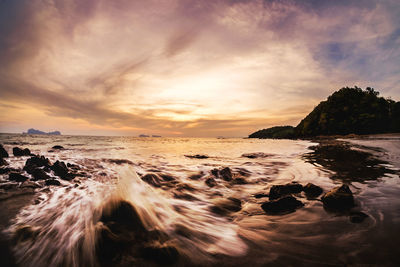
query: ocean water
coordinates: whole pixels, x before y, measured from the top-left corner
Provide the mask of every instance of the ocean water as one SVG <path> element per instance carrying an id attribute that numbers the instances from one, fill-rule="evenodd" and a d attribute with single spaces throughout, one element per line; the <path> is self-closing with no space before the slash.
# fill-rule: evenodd
<path id="1" fill-rule="evenodd" d="M 78 177 L 71 181 L 60 180 L 61 186 L 45 186 L 37 189 L 19 211 L 12 215 L 12 219 L 2 230 L 3 234 L 11 238 L 22 229 L 29 229 L 30 236 L 10 245 L 16 261 L 20 266 L 89 266 L 104 265 L 96 247 L 101 214 L 109 202 L 123 200 L 133 204 L 146 230 L 162 232 L 167 238 L 161 245 L 175 247 L 180 255 L 174 265 L 221 265 L 234 266 L 251 264 L 256 265 L 336 265 L 353 264 L 398 265 L 400 226 L 400 183 L 398 170 L 400 166 L 400 136 L 384 136 L 343 140 L 352 145 L 352 149 L 366 152 L 386 162 L 373 167 L 382 167 L 383 171 L 373 176 L 368 175 L 370 166 L 365 165 L 358 171 L 364 175 L 353 179 L 351 172 L 337 174 L 342 171 L 308 157 L 317 143 L 303 140 L 279 140 L 192 138 L 157 138 L 15 135 L 0 134 L 0 143 L 11 153 L 13 147 L 29 148 L 33 154 L 45 155 L 52 162 L 58 160 L 77 165 L 86 176 Z M 296 196 L 305 206 L 292 213 L 280 215 L 268 215 L 261 209 L 261 204 L 268 201 L 267 197 L 256 198 L 256 194 L 267 194 L 273 185 L 290 183 L 294 181 L 303 184 L 312 183 L 321 187 L 326 192 L 343 183 L 348 183 L 356 201 L 355 210 L 365 212 L 369 217 L 358 224 L 350 222 L 348 214 L 333 213 L 325 210 L 321 201 L 308 199 L 301 193 Z M 215 178 L 216 186 L 210 187 L 204 182 L 212 176 L 211 169 L 229 167 L 232 171 L 234 178 L 241 178 L 241 183 Z M 123 266 L 156 264 L 156 262 L 140 260 L 128 250 L 113 264 Z M 212 208 L 230 198 L 240 199 L 241 205 L 240 210 L 219 214 Z M 7 159 L 11 168 L 22 169 L 28 157 L 11 157 Z M 168 177 L 155 186 L 140 179 L 151 172 L 159 177 Z M 8 175 L 0 175 L 0 183 L 8 183 Z M 257 158 L 243 157 L 247 153 L 259 153 Z M 53 145 L 61 145 L 66 149 L 51 151 Z M 191 158 L 186 155 L 197 155 L 208 155 L 208 158 Z M 0 211 L 0 215 L 9 216 L 7 208 Z M 329 159 L 321 162 L 336 161 Z"/>

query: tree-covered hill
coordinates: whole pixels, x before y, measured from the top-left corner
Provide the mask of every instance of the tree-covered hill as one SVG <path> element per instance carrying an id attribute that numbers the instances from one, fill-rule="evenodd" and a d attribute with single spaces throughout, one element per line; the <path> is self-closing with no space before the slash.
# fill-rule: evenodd
<path id="1" fill-rule="evenodd" d="M 282 137 L 276 136 L 271 136 L 270 131 L 278 127 L 261 130 L 248 136 L 251 138 L 289 138 L 309 137 L 321 135 L 369 134 L 385 133 L 396 132 L 400 132 L 400 102 L 396 102 L 390 99 L 379 97 L 379 93 L 372 88 L 368 87 L 364 90 L 358 87 L 351 88 L 345 87 L 335 92 L 324 101 L 323 101 L 297 125 L 294 129 L 291 137 L 290 135 Z"/>
<path id="2" fill-rule="evenodd" d="M 276 126 L 271 128 L 260 130 L 250 135 L 249 134 L 249 138 L 259 138 L 264 139 L 268 138 L 275 139 L 289 139 L 294 137 L 294 127 L 290 126 Z"/>

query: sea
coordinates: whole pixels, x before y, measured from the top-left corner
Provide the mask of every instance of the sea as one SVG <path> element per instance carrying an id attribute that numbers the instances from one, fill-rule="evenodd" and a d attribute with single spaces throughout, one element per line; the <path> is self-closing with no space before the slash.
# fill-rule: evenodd
<path id="1" fill-rule="evenodd" d="M 348 145 L 350 150 L 359 151 L 377 160 L 373 167 L 369 161 L 350 171 L 339 167 L 347 163 L 331 157 L 316 159 L 315 150 L 321 140 L 285 140 L 229 138 L 195 138 L 64 136 L 0 134 L 0 142 L 9 153 L 8 167 L 19 170 L 26 176 L 31 177 L 22 170 L 29 156 L 16 157 L 12 155 L 12 147 L 29 148 L 33 154 L 46 156 L 51 162 L 62 161 L 78 168 L 81 175 L 71 180 L 64 180 L 49 172 L 62 184 L 58 186 L 45 186 L 42 181 L 37 181 L 38 187 L 28 192 L 11 194 L 5 189 L 0 189 L 0 193 L 9 194 L 0 201 L 0 230 L 4 240 L 1 246 L 3 251 L 9 251 L 10 263 L 19 266 L 156 266 L 160 264 L 183 266 L 325 266 L 361 265 L 400 266 L 400 135 L 380 135 L 346 138 L 334 140 Z M 135 239 L 135 248 L 129 248 L 132 240 L 125 240 L 122 247 L 118 247 L 110 259 L 104 259 L 109 251 L 99 251 L 99 230 L 103 210 L 112 201 L 124 201 L 133 206 L 146 230 L 161 233 L 165 238 L 151 241 L 162 247 L 175 247 L 171 257 L 155 253 L 145 257 L 136 252 L 143 239 Z M 367 214 L 367 218 L 359 223 L 351 222 L 348 214 L 327 211 L 319 198 L 309 199 L 302 192 L 295 195 L 304 205 L 293 212 L 281 214 L 267 214 L 260 206 L 267 201 L 270 188 L 274 185 L 281 185 L 294 182 L 304 185 L 311 183 L 321 187 L 325 193 L 342 184 L 347 184 L 352 192 L 356 203 L 354 210 Z M 216 212 L 215 207 L 232 199 L 240 203 L 237 209 Z M 221 170 L 228 166 L 233 179 L 229 181 L 213 176 L 212 170 Z M 10 183 L 7 173 L 0 175 L 0 185 Z M 211 178 L 214 182 L 211 187 L 206 181 Z M 63 146 L 60 150 L 52 149 L 56 145 Z M 16 187 L 23 187 L 23 183 L 17 183 Z M 164 262 L 151 257 L 160 257 Z M 149 180 L 142 177 L 154 177 Z"/>

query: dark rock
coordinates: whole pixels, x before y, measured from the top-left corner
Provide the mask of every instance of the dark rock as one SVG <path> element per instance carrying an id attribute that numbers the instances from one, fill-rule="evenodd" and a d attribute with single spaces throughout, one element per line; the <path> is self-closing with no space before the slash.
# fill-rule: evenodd
<path id="1" fill-rule="evenodd" d="M 63 179 L 65 179 L 70 180 L 71 178 L 68 172 L 68 169 L 65 163 L 57 160 L 51 167 L 50 166 L 51 170 L 53 170 L 56 175 Z"/>
<path id="2" fill-rule="evenodd" d="M 18 182 L 23 182 L 29 179 L 28 178 L 28 177 L 22 175 L 18 173 L 13 172 L 9 174 L 9 180 L 15 181 Z"/>
<path id="3" fill-rule="evenodd" d="M 219 176 L 219 170 L 215 168 L 211 170 L 211 174 L 215 176 L 217 179 Z"/>
<path id="4" fill-rule="evenodd" d="M 244 179 L 245 178 L 239 177 L 237 178 L 236 178 L 232 180 L 232 184 L 242 185 L 247 184 L 249 183 Z"/>
<path id="5" fill-rule="evenodd" d="M 5 159 L 1 158 L 0 159 L 0 166 L 4 166 L 9 164 L 8 163 Z"/>
<path id="6" fill-rule="evenodd" d="M 254 197 L 256 198 L 260 198 L 269 197 L 269 195 L 267 194 L 261 193 L 257 193 L 259 194 L 255 194 Z"/>
<path id="7" fill-rule="evenodd" d="M 242 154 L 242 157 L 251 158 L 251 159 L 256 158 L 264 158 L 272 156 L 272 154 L 268 154 L 261 152 L 258 152 L 254 153 L 248 153 Z"/>
<path id="8" fill-rule="evenodd" d="M 160 174 L 160 176 L 163 180 L 168 182 L 173 181 L 177 180 L 174 178 L 176 177 L 171 176 L 173 175 L 165 174 Z"/>
<path id="9" fill-rule="evenodd" d="M 281 214 L 294 212 L 297 209 L 304 206 L 304 204 L 303 203 L 292 196 L 287 196 L 277 200 L 273 200 L 262 204 L 261 207 L 267 214 Z"/>
<path id="10" fill-rule="evenodd" d="M 194 180 L 198 180 L 204 176 L 204 174 L 205 173 L 201 172 L 197 174 L 193 174 L 188 177 L 189 179 Z"/>
<path id="11" fill-rule="evenodd" d="M 145 259 L 153 261 L 158 264 L 161 265 L 170 265 L 176 262 L 179 258 L 179 254 L 178 250 L 174 247 L 170 246 L 150 246 L 140 249 L 140 251 L 141 257 Z"/>
<path id="12" fill-rule="evenodd" d="M 186 193 L 179 192 L 175 192 L 174 194 L 174 198 L 178 199 L 182 199 L 190 201 L 200 200 L 199 199 L 190 194 Z"/>
<path id="13" fill-rule="evenodd" d="M 14 168 L 4 167 L 2 168 L 0 168 L 0 174 L 5 174 L 11 172 L 17 172 L 21 170 L 19 170 Z"/>
<path id="14" fill-rule="evenodd" d="M 362 223 L 365 219 L 369 217 L 368 215 L 362 212 L 351 212 L 349 217 L 350 221 L 350 222 L 355 223 Z"/>
<path id="15" fill-rule="evenodd" d="M 232 179 L 232 173 L 230 168 L 228 167 L 227 167 L 223 168 L 223 169 L 219 171 L 219 175 L 226 181 L 231 181 Z"/>
<path id="16" fill-rule="evenodd" d="M 60 150 L 64 149 L 64 147 L 60 145 L 56 145 L 51 148 L 53 149 Z"/>
<path id="17" fill-rule="evenodd" d="M 103 159 L 104 161 L 115 164 L 120 165 L 124 164 L 128 164 L 133 165 L 133 162 L 129 160 L 125 159 Z"/>
<path id="18" fill-rule="evenodd" d="M 0 189 L 7 190 L 13 189 L 17 188 L 18 184 L 18 183 L 7 182 L 5 183 L 0 183 Z"/>
<path id="19" fill-rule="evenodd" d="M 51 179 L 51 178 L 43 169 L 37 168 L 33 170 L 31 174 L 32 174 L 33 178 L 33 180 L 44 180 Z"/>
<path id="20" fill-rule="evenodd" d="M 271 187 L 269 195 L 269 199 L 272 200 L 280 198 L 284 196 L 287 196 L 292 194 L 299 193 L 303 190 L 303 186 L 302 185 L 295 182 L 293 182 L 283 185 L 275 185 Z"/>
<path id="21" fill-rule="evenodd" d="M 308 199 L 309 198 L 315 198 L 322 194 L 323 190 L 322 188 L 311 183 L 308 183 L 307 185 L 303 187 L 303 191 L 304 191 Z"/>
<path id="22" fill-rule="evenodd" d="M 236 198 L 230 197 L 226 199 L 222 198 L 216 199 L 213 201 L 214 205 L 210 207 L 210 209 L 213 213 L 224 216 L 225 215 L 229 214 L 231 212 L 236 212 L 241 210 L 241 201 Z"/>
<path id="23" fill-rule="evenodd" d="M 353 207 L 354 205 L 354 200 L 353 195 L 350 189 L 347 185 L 343 184 L 342 186 L 338 187 L 335 188 L 323 195 L 321 199 L 323 203 L 325 208 L 329 210 L 340 211 L 347 210 Z"/>
<path id="24" fill-rule="evenodd" d="M 9 156 L 8 152 L 4 149 L 3 145 L 0 144 L 0 158 L 2 158 L 9 157 Z"/>
<path id="25" fill-rule="evenodd" d="M 35 171 L 34 170 L 38 168 L 39 167 L 43 167 L 48 168 L 50 167 L 50 163 L 49 159 L 44 157 L 44 156 L 34 156 L 28 159 L 27 160 L 24 167 L 24 170 L 31 174 Z"/>
<path id="26" fill-rule="evenodd" d="M 27 156 L 31 155 L 31 153 L 29 149 L 28 148 L 22 149 L 18 147 L 14 147 L 13 150 L 14 157 L 15 156 Z"/>
<path id="27" fill-rule="evenodd" d="M 50 185 L 60 186 L 61 185 L 60 181 L 59 181 L 55 179 L 47 179 L 45 182 L 45 184 L 49 186 Z"/>
<path id="28" fill-rule="evenodd" d="M 206 155 L 195 154 L 197 155 L 184 155 L 185 157 L 199 159 L 206 159 L 210 157 Z"/>
<path id="29" fill-rule="evenodd" d="M 151 173 L 148 173 L 141 177 L 142 180 L 151 185 L 155 187 L 160 187 L 161 185 L 161 180 L 159 176 L 155 174 Z"/>
<path id="30" fill-rule="evenodd" d="M 217 183 L 214 178 L 209 177 L 211 178 L 206 179 L 205 183 L 210 187 L 213 187 L 217 185 Z"/>

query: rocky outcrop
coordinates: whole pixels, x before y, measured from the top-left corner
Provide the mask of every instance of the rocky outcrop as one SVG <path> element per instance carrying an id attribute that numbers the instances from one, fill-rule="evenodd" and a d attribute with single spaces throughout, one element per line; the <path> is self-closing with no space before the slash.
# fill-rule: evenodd
<path id="1" fill-rule="evenodd" d="M 23 182 L 29 179 L 29 178 L 18 173 L 12 172 L 9 175 L 9 180 L 19 182 Z"/>
<path id="2" fill-rule="evenodd" d="M 54 173 L 62 179 L 67 180 L 72 180 L 74 177 L 69 171 L 65 163 L 57 160 L 50 168 L 50 169 L 54 171 Z"/>
<path id="3" fill-rule="evenodd" d="M 232 179 L 232 173 L 230 168 L 228 167 L 226 167 L 220 170 L 219 171 L 219 175 L 223 180 L 227 181 L 231 181 Z"/>
<path id="4" fill-rule="evenodd" d="M 308 199 L 309 198 L 315 198 L 322 194 L 323 190 L 322 188 L 311 183 L 308 183 L 307 185 L 303 187 L 303 191 L 304 191 Z"/>

